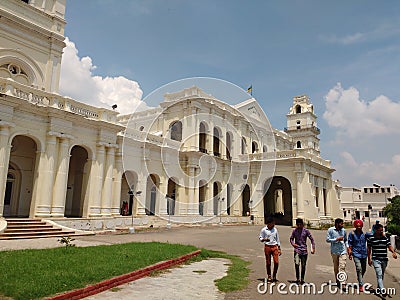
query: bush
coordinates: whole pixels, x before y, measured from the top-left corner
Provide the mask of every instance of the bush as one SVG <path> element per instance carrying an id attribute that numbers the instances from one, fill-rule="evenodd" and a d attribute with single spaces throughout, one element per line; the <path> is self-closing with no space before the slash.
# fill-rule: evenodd
<path id="1" fill-rule="evenodd" d="M 400 236 L 400 225 L 396 224 L 388 224 L 387 227 L 387 231 L 392 234 L 395 235 L 396 235 Z"/>

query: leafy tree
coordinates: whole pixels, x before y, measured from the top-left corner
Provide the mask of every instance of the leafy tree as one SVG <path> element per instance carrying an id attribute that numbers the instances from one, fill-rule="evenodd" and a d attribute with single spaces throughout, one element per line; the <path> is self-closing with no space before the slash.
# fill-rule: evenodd
<path id="1" fill-rule="evenodd" d="M 391 202 L 384 208 L 384 213 L 387 218 L 388 222 L 386 223 L 388 224 L 387 228 L 389 232 L 393 234 L 400 235 L 400 196 L 398 195 L 390 199 L 387 199 Z"/>

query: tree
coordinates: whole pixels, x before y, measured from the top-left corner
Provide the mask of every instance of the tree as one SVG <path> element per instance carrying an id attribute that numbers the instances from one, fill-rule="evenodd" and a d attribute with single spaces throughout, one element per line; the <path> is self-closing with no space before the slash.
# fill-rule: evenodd
<path id="1" fill-rule="evenodd" d="M 384 208 L 384 213 L 387 218 L 388 222 L 387 223 L 387 230 L 392 234 L 400 235 L 400 196 L 398 195 L 390 199 L 388 199 L 390 203 Z"/>

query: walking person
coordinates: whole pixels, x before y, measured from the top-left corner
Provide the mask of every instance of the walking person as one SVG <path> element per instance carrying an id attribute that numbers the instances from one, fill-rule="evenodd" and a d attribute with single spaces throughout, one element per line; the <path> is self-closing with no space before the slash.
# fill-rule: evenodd
<path id="1" fill-rule="evenodd" d="M 280 241 L 278 231 L 275 227 L 275 222 L 272 217 L 268 217 L 266 221 L 267 225 L 263 228 L 260 233 L 259 240 L 264 243 L 264 250 L 266 262 L 266 267 L 268 279 L 269 282 L 274 282 L 278 281 L 276 277 L 279 265 L 279 256 L 282 254 L 280 246 Z M 271 256 L 272 256 L 274 263 L 273 273 L 271 278 Z"/>
<path id="2" fill-rule="evenodd" d="M 397 259 L 397 255 L 386 236 L 383 233 L 383 228 L 382 224 L 375 224 L 375 230 L 374 235 L 367 239 L 367 246 L 368 262 L 369 266 L 373 266 L 375 270 L 377 281 L 378 288 L 377 290 L 377 294 L 385 295 L 385 291 L 383 283 L 385 271 L 388 263 L 387 248 L 391 252 L 394 259 Z"/>
<path id="3" fill-rule="evenodd" d="M 329 228 L 327 234 L 326 241 L 331 244 L 330 251 L 331 249 L 331 254 L 333 263 L 336 282 L 339 287 L 342 282 L 338 278 L 338 272 L 345 272 L 347 256 L 348 241 L 347 240 L 347 234 L 343 226 L 343 219 L 337 218 L 335 221 L 334 226 Z"/>
<path id="4" fill-rule="evenodd" d="M 311 254 L 315 254 L 315 243 L 310 231 L 308 229 L 304 228 L 304 224 L 303 219 L 297 217 L 296 222 L 296 228 L 292 232 L 290 238 L 290 242 L 294 249 L 294 260 L 296 276 L 296 283 L 304 284 L 304 281 L 306 269 L 306 264 L 308 255 L 307 244 L 307 238 L 309 238 L 311 242 L 312 247 L 311 248 Z M 301 276 L 300 273 L 300 263 L 301 265 Z"/>
<path id="5" fill-rule="evenodd" d="M 366 271 L 367 255 L 367 243 L 366 245 L 367 238 L 362 230 L 363 226 L 363 222 L 360 220 L 356 220 L 354 223 L 355 230 L 350 233 L 348 237 L 349 259 L 353 260 L 356 268 L 356 272 L 359 285 L 359 291 L 363 292 L 364 288 L 363 286 L 364 284 L 363 277 Z"/>

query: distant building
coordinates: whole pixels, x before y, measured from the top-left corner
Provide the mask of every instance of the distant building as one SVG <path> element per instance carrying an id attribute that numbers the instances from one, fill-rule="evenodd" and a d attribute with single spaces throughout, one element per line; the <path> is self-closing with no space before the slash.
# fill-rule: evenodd
<path id="1" fill-rule="evenodd" d="M 111 229 L 117 226 L 153 224 L 158 225 L 165 224 L 167 217 L 178 223 L 226 223 L 247 222 L 251 214 L 257 224 L 263 224 L 267 216 L 274 215 L 278 223 L 292 225 L 298 216 L 314 224 L 328 222 L 342 215 L 339 204 L 336 185 L 332 178 L 333 169 L 328 161 L 320 156 L 318 129 L 312 103 L 306 95 L 294 97 L 287 117 L 287 128 L 283 131 L 270 128 L 267 118 L 255 99 L 251 98 L 233 107 L 207 94 L 198 87 L 191 87 L 164 96 L 159 107 L 128 115 L 119 116 L 117 111 L 91 106 L 58 94 L 58 87 L 64 36 L 66 0 L 28 1 L 8 0 L 0 2 L 0 102 L 0 196 L 0 217 L 25 217 L 50 219 L 64 225 L 81 229 Z"/>
<path id="2" fill-rule="evenodd" d="M 352 220 L 365 218 L 366 219 L 370 218 L 373 222 L 377 219 L 385 219 L 383 208 L 390 203 L 387 198 L 392 198 L 400 194 L 395 185 L 383 186 L 375 184 L 371 186 L 366 186 L 361 188 L 345 187 L 340 188 L 340 205 L 343 212 L 344 221 L 352 221 Z"/>

